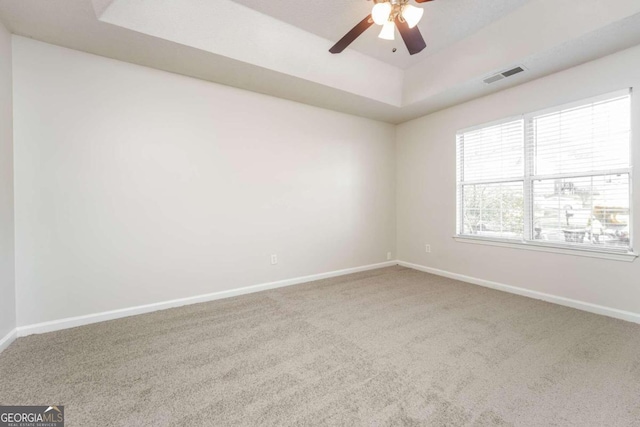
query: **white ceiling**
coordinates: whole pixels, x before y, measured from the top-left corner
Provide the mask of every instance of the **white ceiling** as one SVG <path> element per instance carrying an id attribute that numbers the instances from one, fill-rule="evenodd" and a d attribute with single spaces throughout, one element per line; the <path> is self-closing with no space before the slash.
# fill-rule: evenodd
<path id="1" fill-rule="evenodd" d="M 422 4 L 411 3 L 426 10 L 423 18 L 418 26 L 427 44 L 427 48 L 420 53 L 412 56 L 408 53 L 397 30 L 395 41 L 382 40 L 377 37 L 381 27 L 374 26 L 368 30 L 353 43 L 350 48 L 394 66 L 404 69 L 411 67 L 430 55 L 464 38 L 513 11 L 530 0 L 436 0 Z M 311 1 L 289 0 L 232 0 L 238 3 L 331 41 L 336 42 L 371 12 L 373 2 L 369 0 L 323 0 Z M 397 48 L 397 52 L 392 52 L 393 48 Z"/>
<path id="2" fill-rule="evenodd" d="M 423 31 L 430 47 L 425 52 L 410 57 L 401 44 L 393 55 L 372 28 L 354 47 L 338 55 L 330 55 L 328 48 L 369 11 L 371 3 L 365 0 L 338 0 L 296 1 L 292 12 L 291 0 L 0 0 L 0 18 L 13 33 L 65 47 L 322 107 L 393 123 L 398 123 L 564 69 L 640 43 L 640 0 L 437 0 L 424 6 L 427 11 Z M 527 72 L 488 86 L 481 81 L 489 75 L 516 65 L 526 65 Z M 341 5 L 342 13 L 333 13 Z"/>

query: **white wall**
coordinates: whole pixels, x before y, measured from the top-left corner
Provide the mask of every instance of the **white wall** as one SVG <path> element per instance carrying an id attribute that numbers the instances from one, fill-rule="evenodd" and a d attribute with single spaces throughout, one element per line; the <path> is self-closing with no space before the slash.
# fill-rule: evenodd
<path id="1" fill-rule="evenodd" d="M 455 133 L 460 129 L 629 87 L 640 88 L 640 46 L 483 98 L 454 107 L 398 126 L 397 133 L 397 184 L 398 258 L 404 261 L 482 279 L 640 314 L 640 260 L 632 263 L 455 242 L 453 238 L 455 231 L 456 205 Z M 640 96 L 636 93 L 633 99 L 633 129 L 640 129 Z M 634 163 L 640 166 L 640 131 L 633 135 Z M 635 214 L 634 225 L 636 243 L 640 237 L 640 214 Z M 640 213 L 640 196 L 637 191 L 634 198 L 634 211 Z M 640 174 L 636 174 L 633 181 L 634 188 L 640 188 Z M 425 244 L 431 244 L 432 254 L 425 253 Z"/>
<path id="2" fill-rule="evenodd" d="M 388 250 L 395 255 L 395 130 L 393 126 L 49 45 L 19 37 L 13 37 L 16 216 L 16 270 L 18 325 L 23 326 L 57 319 L 118 309 L 385 261 Z M 270 266 L 271 253 L 278 253 L 279 264 Z"/>
<path id="3" fill-rule="evenodd" d="M 0 21 L 0 340 L 15 328 L 16 324 L 15 305 L 14 258 L 14 199 L 13 176 L 13 141 L 12 118 L 12 60 L 11 35 Z"/>
<path id="4" fill-rule="evenodd" d="M 640 87 L 640 46 L 636 48 L 400 125 L 393 126 L 57 47 L 19 37 L 13 37 L 17 313 L 19 326 L 226 290 L 305 275 L 382 262 L 390 250 L 399 260 L 640 314 L 640 260 L 632 263 L 459 243 L 452 239 L 455 229 L 455 131 L 470 126 L 629 87 Z M 640 128 L 640 97 L 633 100 L 634 128 Z M 640 133 L 634 133 L 634 162 L 640 164 Z M 269 264 L 269 255 L 276 252 L 281 260 L 276 267 Z M 640 238 L 640 215 L 635 215 L 635 239 Z M 640 213 L 640 197 L 636 194 L 633 208 Z M 432 246 L 432 254 L 424 253 L 425 242 Z M 640 177 L 636 174 L 633 185 L 640 189 Z M 13 223 L 10 216 L 1 226 Z"/>

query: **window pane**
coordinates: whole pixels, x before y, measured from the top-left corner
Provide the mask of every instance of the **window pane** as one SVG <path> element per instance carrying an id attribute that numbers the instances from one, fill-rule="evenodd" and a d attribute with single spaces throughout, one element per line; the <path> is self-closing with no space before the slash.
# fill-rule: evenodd
<path id="1" fill-rule="evenodd" d="M 625 96 L 602 102 L 594 103 L 575 108 L 535 117 L 531 121 L 530 135 L 534 138 L 533 145 L 535 152 L 535 175 L 566 174 L 629 168 L 630 136 L 630 96 Z"/>
<path id="2" fill-rule="evenodd" d="M 534 240 L 597 247 L 610 247 L 629 248 L 629 174 L 621 174 L 565 179 L 533 181 Z"/>
<path id="3" fill-rule="evenodd" d="M 513 239 L 523 239 L 523 182 L 508 182 L 508 183 L 492 184 L 465 185 L 462 187 L 463 197 L 463 234 L 468 234 L 489 237 Z"/>
<path id="4" fill-rule="evenodd" d="M 462 171 L 461 181 L 467 181 L 513 178 L 521 178 L 524 174 L 524 133 L 522 120 L 515 121 L 468 132 L 458 135 L 458 149 L 461 156 Z"/>

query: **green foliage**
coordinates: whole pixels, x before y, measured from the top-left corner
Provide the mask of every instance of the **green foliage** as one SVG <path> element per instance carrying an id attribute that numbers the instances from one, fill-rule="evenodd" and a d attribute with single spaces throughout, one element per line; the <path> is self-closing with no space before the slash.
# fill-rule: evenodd
<path id="1" fill-rule="evenodd" d="M 468 185 L 463 187 L 465 212 L 464 211 L 465 231 L 475 234 L 482 231 L 498 233 L 523 235 L 524 221 L 523 215 L 524 207 L 523 187 L 521 183 L 514 183 Z"/>

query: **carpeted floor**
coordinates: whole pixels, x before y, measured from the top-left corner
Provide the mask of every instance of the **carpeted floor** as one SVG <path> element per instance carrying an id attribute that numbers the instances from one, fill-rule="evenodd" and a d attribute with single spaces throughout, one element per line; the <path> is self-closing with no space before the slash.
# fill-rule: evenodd
<path id="1" fill-rule="evenodd" d="M 375 425 L 482 426 L 486 425 L 559 426 L 640 426 L 640 326 L 399 267 L 392 267 L 322 281 L 19 339 L 0 355 L 0 405 L 64 404 L 68 426 L 98 426 Z"/>

